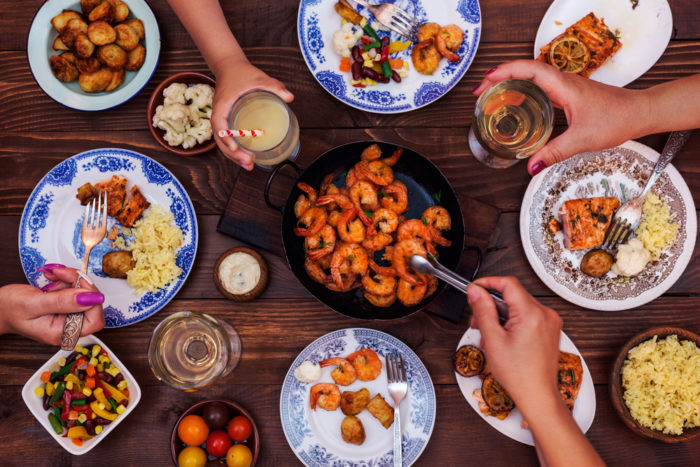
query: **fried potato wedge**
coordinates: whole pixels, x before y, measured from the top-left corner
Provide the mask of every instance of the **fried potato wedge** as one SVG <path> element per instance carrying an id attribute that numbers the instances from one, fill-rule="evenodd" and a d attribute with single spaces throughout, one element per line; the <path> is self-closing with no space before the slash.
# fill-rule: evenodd
<path id="1" fill-rule="evenodd" d="M 77 61 L 76 65 L 80 73 L 93 73 L 97 71 L 102 67 L 98 59 L 94 57 L 89 57 L 87 58 L 82 58 Z"/>
<path id="2" fill-rule="evenodd" d="M 123 22 L 123 23 L 133 28 L 137 32 L 139 39 L 144 40 L 145 38 L 145 28 L 143 23 L 140 19 L 136 18 L 132 18 Z"/>
<path id="3" fill-rule="evenodd" d="M 100 62 L 107 67 L 113 70 L 118 70 L 125 67 L 127 60 L 127 53 L 122 48 L 115 44 L 109 44 L 104 46 L 99 47 L 97 51 L 97 57 Z"/>
<path id="4" fill-rule="evenodd" d="M 61 32 L 60 37 L 63 43 L 71 49 L 74 45 L 76 37 L 81 34 L 87 34 L 87 24 L 82 19 L 78 18 L 70 19 Z"/>
<path id="5" fill-rule="evenodd" d="M 59 55 L 54 55 L 49 58 L 51 70 L 56 78 L 63 82 L 71 82 L 78 79 L 79 73 L 77 68 L 71 62 Z"/>
<path id="6" fill-rule="evenodd" d="M 76 36 L 73 47 L 75 53 L 78 57 L 82 58 L 86 58 L 91 57 L 95 50 L 95 45 L 90 41 L 86 34 L 80 34 Z"/>
<path id="7" fill-rule="evenodd" d="M 133 50 L 139 43 L 139 38 L 138 34 L 134 29 L 129 26 L 125 24 L 118 24 L 114 28 L 116 32 L 117 36 L 115 43 L 124 49 L 124 50 L 129 51 Z"/>
<path id="8" fill-rule="evenodd" d="M 109 2 L 105 1 L 98 5 L 90 12 L 88 17 L 91 22 L 97 21 L 101 21 L 112 22 L 114 17 L 114 13 L 113 8 Z"/>
<path id="9" fill-rule="evenodd" d="M 112 79 L 110 83 L 105 90 L 106 92 L 110 92 L 118 87 L 124 82 L 125 78 L 125 69 L 120 70 L 112 72 Z"/>
<path id="10" fill-rule="evenodd" d="M 70 50 L 68 46 L 62 41 L 60 36 L 58 36 L 54 41 L 52 47 L 54 50 L 61 51 L 65 51 Z"/>
<path id="11" fill-rule="evenodd" d="M 117 39 L 117 34 L 114 28 L 108 23 L 104 21 L 96 21 L 91 23 L 88 27 L 87 33 L 88 37 L 92 43 L 98 46 L 101 46 L 113 43 Z"/>
<path id="12" fill-rule="evenodd" d="M 146 54 L 146 50 L 144 46 L 139 43 L 136 48 L 127 53 L 127 57 L 126 70 L 131 71 L 136 71 L 140 69 L 143 64 L 145 60 Z"/>
<path id="13" fill-rule="evenodd" d="M 82 19 L 81 15 L 77 12 L 72 10 L 63 10 L 60 14 L 52 18 L 51 21 L 52 26 L 61 34 L 68 22 L 72 19 Z"/>
<path id="14" fill-rule="evenodd" d="M 343 0 L 339 0 L 334 6 L 335 11 L 343 18 L 355 24 L 359 24 L 363 18 L 347 1 Z"/>
<path id="15" fill-rule="evenodd" d="M 94 73 L 83 73 L 79 75 L 78 82 L 81 89 L 86 92 L 91 93 L 101 92 L 105 90 L 112 80 L 112 71 L 106 68 L 102 68 Z"/>
<path id="16" fill-rule="evenodd" d="M 394 418 L 394 408 L 389 405 L 380 394 L 376 394 L 370 401 L 367 406 L 367 410 L 387 429 L 393 424 Z"/>

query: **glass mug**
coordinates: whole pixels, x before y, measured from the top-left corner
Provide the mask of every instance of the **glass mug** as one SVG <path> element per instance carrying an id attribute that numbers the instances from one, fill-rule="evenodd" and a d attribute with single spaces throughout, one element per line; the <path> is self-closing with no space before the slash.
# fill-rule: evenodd
<path id="1" fill-rule="evenodd" d="M 287 104 L 276 94 L 262 90 L 252 90 L 239 97 L 233 105 L 229 115 L 228 124 L 230 129 L 253 130 L 262 129 L 264 134 L 256 136 L 234 136 L 235 140 L 240 147 L 254 154 L 254 161 L 257 166 L 268 170 L 283 161 L 289 159 L 295 159 L 299 151 L 299 125 L 296 117 Z"/>
<path id="2" fill-rule="evenodd" d="M 149 343 L 148 356 L 149 364 L 156 378 L 175 388 L 189 392 L 198 390 L 229 374 L 236 366 L 240 360 L 241 344 L 238 334 L 228 323 L 216 319 L 206 314 L 188 311 L 181 311 L 173 314 L 164 319 L 154 330 Z"/>
<path id="3" fill-rule="evenodd" d="M 488 167 L 497 168 L 505 168 L 510 167 L 522 159 L 530 157 L 545 145 L 551 134 L 553 126 L 553 108 L 550 100 L 541 88 L 527 80 L 512 79 L 500 82 L 483 92 L 476 102 L 472 124 L 469 133 L 469 145 L 472 153 L 477 160 Z"/>

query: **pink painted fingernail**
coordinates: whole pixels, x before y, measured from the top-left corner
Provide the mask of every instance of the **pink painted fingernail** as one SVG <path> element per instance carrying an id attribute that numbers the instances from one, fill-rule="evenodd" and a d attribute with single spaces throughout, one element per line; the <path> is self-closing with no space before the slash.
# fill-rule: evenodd
<path id="1" fill-rule="evenodd" d="M 481 86 L 481 83 L 478 84 L 473 88 L 471 92 L 472 92 L 473 95 L 477 89 Z"/>
<path id="2" fill-rule="evenodd" d="M 50 282 L 41 288 L 41 289 L 43 292 L 47 292 L 51 290 L 58 285 L 58 282 Z"/>
<path id="3" fill-rule="evenodd" d="M 43 274 L 48 273 L 52 272 L 51 271 L 50 269 L 43 267 L 39 267 L 35 270 Z"/>
<path id="4" fill-rule="evenodd" d="M 44 264 L 44 268 L 51 269 L 65 269 L 66 267 L 66 266 L 61 264 L 55 263 Z"/>
<path id="5" fill-rule="evenodd" d="M 86 292 L 76 295 L 75 299 L 76 303 L 81 306 L 91 306 L 98 305 L 103 303 L 105 298 L 103 294 L 98 292 Z"/>
<path id="6" fill-rule="evenodd" d="M 492 68 L 487 71 L 486 71 L 484 75 L 487 76 L 497 70 L 497 67 L 494 67 Z"/>
<path id="7" fill-rule="evenodd" d="M 540 172 L 545 168 L 546 168 L 546 164 L 542 161 L 539 161 L 533 165 L 530 170 L 530 174 L 533 176 L 537 175 Z"/>

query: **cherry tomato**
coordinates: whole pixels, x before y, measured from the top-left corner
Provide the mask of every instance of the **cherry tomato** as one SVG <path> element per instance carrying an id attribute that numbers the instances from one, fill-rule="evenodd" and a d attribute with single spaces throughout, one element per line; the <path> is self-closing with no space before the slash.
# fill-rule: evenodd
<path id="1" fill-rule="evenodd" d="M 179 467 L 204 467 L 207 462 L 207 456 L 203 449 L 199 447 L 193 446 L 188 446 L 183 449 L 180 453 L 178 457 L 178 463 Z"/>
<path id="2" fill-rule="evenodd" d="M 227 467 L 249 467 L 252 462 L 252 454 L 249 448 L 242 444 L 235 444 L 229 448 L 226 457 Z"/>
<path id="3" fill-rule="evenodd" d="M 205 442 L 209 434 L 209 428 L 203 419 L 203 418 L 197 415 L 189 415 L 184 417 L 178 426 L 178 435 L 181 441 L 190 446 L 198 446 Z"/>
<path id="4" fill-rule="evenodd" d="M 217 402 L 213 402 L 204 406 L 202 413 L 203 418 L 211 430 L 225 430 L 230 418 L 229 410 L 224 404 Z"/>
<path id="5" fill-rule="evenodd" d="M 227 429 L 229 436 L 235 441 L 241 442 L 244 441 L 250 437 L 252 433 L 252 426 L 250 422 L 246 417 L 242 416 L 235 416 L 229 423 Z"/>
<path id="6" fill-rule="evenodd" d="M 232 444 L 232 440 L 226 432 L 222 430 L 212 431 L 206 442 L 206 451 L 211 455 L 215 457 L 221 457 L 225 456 L 228 450 Z"/>

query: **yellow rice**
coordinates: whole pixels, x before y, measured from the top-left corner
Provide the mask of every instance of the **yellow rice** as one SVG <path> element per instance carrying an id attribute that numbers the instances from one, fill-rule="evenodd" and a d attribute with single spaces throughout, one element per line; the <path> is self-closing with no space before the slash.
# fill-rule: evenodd
<path id="1" fill-rule="evenodd" d="M 165 287 L 182 273 L 182 269 L 176 264 L 176 249 L 181 245 L 183 237 L 182 232 L 178 226 L 174 224 L 174 217 L 172 213 L 157 205 L 151 205 L 141 219 L 136 222 L 130 232 L 135 238 L 127 244 L 121 235 L 114 242 L 116 247 L 125 250 L 131 251 L 136 264 L 135 268 L 127 272 L 127 282 L 139 296 L 145 292 L 154 292 Z"/>
<path id="2" fill-rule="evenodd" d="M 663 339 L 653 338 L 641 343 L 629 351 L 627 358 L 622 367 L 623 398 L 633 418 L 645 427 L 669 434 L 681 435 L 683 429 L 700 426 L 700 350 L 694 342 L 687 340 L 678 341 L 678 335 L 670 335 Z"/>
<path id="3" fill-rule="evenodd" d="M 658 260 L 662 251 L 674 242 L 678 234 L 679 226 L 677 222 L 671 222 L 675 217 L 675 213 L 672 215 L 668 206 L 657 194 L 651 192 L 647 194 L 642 207 L 643 217 L 635 231 L 636 237 L 640 239 L 646 248 L 651 254 L 652 260 Z"/>

